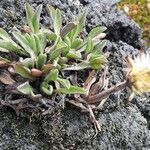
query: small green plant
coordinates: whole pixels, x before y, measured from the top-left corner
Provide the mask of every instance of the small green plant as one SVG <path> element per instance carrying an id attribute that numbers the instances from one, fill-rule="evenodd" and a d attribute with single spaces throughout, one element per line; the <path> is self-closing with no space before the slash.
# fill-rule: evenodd
<path id="1" fill-rule="evenodd" d="M 63 97 L 64 96 L 66 101 L 85 112 L 89 112 L 93 122 L 97 130 L 101 132 L 101 128 L 95 117 L 93 110 L 101 108 L 109 95 L 128 87 L 133 91 L 129 99 L 130 101 L 135 94 L 141 94 L 150 92 L 150 57 L 149 53 L 145 54 L 142 52 L 134 59 L 128 56 L 126 57 L 127 66 L 126 80 L 118 84 L 109 88 L 108 89 L 107 67 L 103 67 L 107 62 L 106 56 L 101 53 L 106 44 L 107 40 L 101 40 L 105 37 L 105 33 L 102 32 L 107 29 L 104 27 L 97 27 L 91 30 L 87 37 L 82 38 L 80 34 L 85 24 L 87 9 L 78 17 L 74 17 L 74 19 L 63 27 L 62 22 L 61 13 L 59 9 L 55 9 L 51 6 L 47 6 L 53 25 L 53 30 L 46 29 L 40 27 L 40 16 L 42 9 L 42 5 L 39 5 L 35 11 L 28 3 L 25 7 L 27 19 L 27 24 L 25 32 L 22 32 L 17 29 L 12 32 L 13 40 L 6 31 L 0 28 L 0 51 L 3 53 L 11 53 L 16 54 L 17 58 L 12 60 L 7 59 L 0 56 L 0 67 L 8 67 L 9 73 L 5 69 L 0 74 L 0 81 L 9 86 L 7 93 L 14 94 L 21 94 L 21 98 L 14 100 L 9 100 L 1 101 L 2 105 L 11 107 L 15 110 L 17 114 L 20 109 L 26 107 L 26 104 L 30 99 L 34 101 L 38 102 L 46 107 L 43 114 L 46 114 L 50 108 L 50 98 L 55 98 L 56 94 Z M 77 75 L 78 70 L 86 72 L 87 70 L 90 74 L 85 77 L 83 83 L 78 83 L 77 79 Z M 10 73 L 13 73 L 14 77 L 18 73 L 21 77 L 21 84 L 19 80 L 19 85 L 12 77 Z M 74 72 L 73 76 L 69 75 L 68 79 L 63 73 L 70 72 L 68 73 Z M 99 71 L 104 68 L 104 69 L 99 77 Z M 67 94 L 69 101 L 66 97 Z"/>
<path id="2" fill-rule="evenodd" d="M 88 36 L 84 39 L 80 37 L 80 33 L 84 27 L 86 18 L 87 10 L 84 11 L 82 15 L 78 17 L 74 17 L 74 19 L 63 27 L 62 26 L 62 20 L 61 13 L 59 9 L 55 9 L 51 6 L 47 6 L 47 8 L 53 24 L 53 31 L 40 27 L 40 17 L 42 9 L 42 5 L 39 5 L 35 11 L 28 3 L 24 5 L 25 7 L 27 19 L 28 31 L 24 33 L 18 30 L 12 32 L 15 41 L 10 37 L 6 31 L 0 28 L 0 50 L 3 52 L 11 52 L 16 53 L 19 57 L 19 61 L 11 63 L 16 73 L 21 75 L 27 81 L 19 86 L 18 90 L 23 93 L 26 94 L 34 95 L 34 88 L 31 87 L 30 83 L 37 80 L 42 78 L 40 85 L 40 92 L 51 96 L 54 92 L 58 93 L 71 94 L 79 93 L 77 94 L 83 94 L 87 91 L 82 87 L 71 85 L 70 81 L 61 77 L 60 71 L 71 70 L 81 70 L 90 68 L 91 69 L 100 70 L 107 61 L 106 57 L 103 55 L 101 53 L 106 44 L 106 40 L 100 40 L 106 35 L 102 32 L 107 29 L 104 27 L 97 27 L 91 30 Z M 4 61 L 4 58 L 1 57 L 0 59 Z"/>

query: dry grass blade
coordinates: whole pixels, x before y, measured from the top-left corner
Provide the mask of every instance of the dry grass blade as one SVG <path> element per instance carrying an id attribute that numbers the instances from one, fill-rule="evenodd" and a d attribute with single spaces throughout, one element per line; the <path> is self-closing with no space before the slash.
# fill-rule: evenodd
<path id="1" fill-rule="evenodd" d="M 96 75 L 97 75 L 95 71 L 94 70 L 90 72 L 89 75 L 86 80 L 84 84 L 84 88 L 86 89 L 87 93 L 88 96 L 89 94 L 89 92 L 92 85 L 96 80 Z"/>
<path id="2" fill-rule="evenodd" d="M 22 99 L 12 100 L 8 100 L 8 103 L 14 105 L 21 103 L 23 103 L 27 102 L 27 99 L 25 98 L 20 98 Z"/>
<path id="3" fill-rule="evenodd" d="M 89 112 L 86 106 L 85 106 L 81 103 L 74 100 L 67 100 L 68 103 L 74 106 L 79 109 L 83 112 Z"/>
<path id="4" fill-rule="evenodd" d="M 119 91 L 129 86 L 129 85 L 128 81 L 126 81 L 119 83 L 119 84 L 112 87 L 106 90 L 101 92 L 101 93 L 91 96 L 88 97 L 87 102 L 90 104 L 98 103 L 102 101 L 102 100 L 106 98 L 111 94 Z"/>
<path id="5" fill-rule="evenodd" d="M 100 133 L 101 131 L 101 127 L 99 123 L 96 119 L 91 106 L 89 104 L 88 106 L 89 112 L 92 120 L 94 124 L 96 131 L 95 137 L 97 135 L 99 131 Z"/>
<path id="6" fill-rule="evenodd" d="M 14 100 L 10 100 L 6 101 L 8 100 L 3 101 L 2 99 L 1 104 L 2 106 L 6 106 L 12 108 L 15 112 L 18 117 L 19 115 L 20 110 L 21 110 L 28 107 L 29 106 L 25 104 L 27 101 L 27 99 L 23 98 L 23 99 Z"/>

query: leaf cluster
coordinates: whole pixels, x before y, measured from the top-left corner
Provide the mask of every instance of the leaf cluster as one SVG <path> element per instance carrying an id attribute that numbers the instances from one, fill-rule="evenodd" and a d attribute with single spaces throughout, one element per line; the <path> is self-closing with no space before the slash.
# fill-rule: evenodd
<path id="1" fill-rule="evenodd" d="M 50 96 L 54 92 L 68 94 L 74 94 L 76 93 L 81 94 L 85 94 L 86 92 L 84 88 L 72 85 L 68 79 L 65 79 L 61 76 L 60 71 L 71 70 L 77 70 L 90 69 L 99 70 L 107 63 L 107 58 L 102 54 L 102 50 L 106 45 L 107 40 L 100 40 L 106 36 L 103 32 L 107 29 L 104 27 L 97 27 L 91 30 L 87 37 L 83 39 L 80 35 L 85 25 L 87 10 L 84 10 L 82 14 L 78 17 L 75 16 L 72 21 L 68 23 L 64 26 L 62 26 L 62 22 L 61 11 L 49 5 L 48 4 L 47 9 L 53 24 L 53 30 L 48 29 L 40 27 L 40 18 L 42 10 L 42 5 L 39 5 L 35 10 L 26 2 L 25 6 L 27 22 L 27 32 L 22 32 L 17 29 L 12 32 L 13 40 L 9 35 L 4 29 L 0 28 L 0 51 L 7 53 L 16 53 L 20 59 L 16 62 L 10 63 L 13 67 L 16 73 L 27 79 L 27 81 L 19 86 L 18 89 L 21 92 L 25 94 L 34 95 L 35 90 L 30 84 L 30 82 L 35 81 L 40 78 L 41 80 L 40 87 L 40 91 Z M 11 62 L 4 58 L 0 57 L 0 61 L 4 61 Z"/>

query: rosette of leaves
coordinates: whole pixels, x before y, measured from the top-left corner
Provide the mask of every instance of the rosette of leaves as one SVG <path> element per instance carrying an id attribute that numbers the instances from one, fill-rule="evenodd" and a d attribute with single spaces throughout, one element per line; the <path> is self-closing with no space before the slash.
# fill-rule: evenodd
<path id="1" fill-rule="evenodd" d="M 54 92 L 60 92 L 66 94 L 76 94 L 74 93 L 82 94 L 86 93 L 85 89 L 81 87 L 71 85 L 70 81 L 61 77 L 59 72 L 63 70 L 79 70 L 91 68 L 92 69 L 100 70 L 107 61 L 106 57 L 100 53 L 106 44 L 106 40 L 101 40 L 101 38 L 105 34 L 101 33 L 107 29 L 104 27 L 97 27 L 91 30 L 89 34 L 85 39 L 81 38 L 80 34 L 85 24 L 86 14 L 87 13 L 86 9 L 80 17 L 74 17 L 74 19 L 63 27 L 62 26 L 62 20 L 61 13 L 59 9 L 55 9 L 51 6 L 47 6 L 51 19 L 53 23 L 53 30 L 45 29 L 40 27 L 40 17 L 42 9 L 42 5 L 39 5 L 35 11 L 28 3 L 25 6 L 27 19 L 28 31 L 24 32 L 17 30 L 12 32 L 13 40 L 9 35 L 4 29 L 0 28 L 0 51 L 7 53 L 15 53 L 20 57 L 19 61 L 13 62 L 0 57 L 0 61 L 6 62 L 10 64 L 14 68 L 15 72 L 25 78 L 26 82 L 20 85 L 17 89 L 21 92 L 28 95 L 34 95 L 35 91 L 33 87 L 29 84 L 33 82 L 40 78 L 40 91 L 50 96 Z M 72 64 L 70 65 L 70 60 Z"/>
<path id="2" fill-rule="evenodd" d="M 56 9 L 56 11 L 52 6 L 48 6 L 47 8 L 52 20 L 54 28 L 54 32 L 49 31 L 50 33 L 49 38 L 51 41 L 55 41 L 53 45 L 54 46 L 51 46 L 48 52 L 50 53 L 50 60 L 53 60 L 59 57 L 59 62 L 63 62 L 62 67 L 65 66 L 64 70 L 80 70 L 88 68 L 95 69 L 101 69 L 102 67 L 107 61 L 106 57 L 101 53 L 103 48 L 106 46 L 106 40 L 100 40 L 106 34 L 102 33 L 106 30 L 106 27 L 97 27 L 91 30 L 89 34 L 85 39 L 81 38 L 80 34 L 82 31 L 85 25 L 86 16 L 87 14 L 87 10 L 84 10 L 83 14 L 80 15 L 82 16 L 77 17 L 75 16 L 72 21 L 67 24 L 63 27 L 62 26 L 62 20 L 60 10 Z M 66 62 L 70 59 L 75 60 L 72 66 L 68 66 Z M 61 45 L 64 48 L 57 49 L 54 47 Z"/>

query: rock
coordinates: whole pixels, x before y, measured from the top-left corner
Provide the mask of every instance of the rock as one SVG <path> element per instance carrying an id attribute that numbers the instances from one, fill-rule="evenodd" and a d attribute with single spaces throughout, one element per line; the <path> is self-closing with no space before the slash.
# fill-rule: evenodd
<path id="1" fill-rule="evenodd" d="M 1 134 L 0 141 L 0 149 L 31 150 L 38 149 L 42 149 L 46 150 L 50 149 L 54 150 L 58 149 L 63 150 L 69 149 L 84 150 L 96 150 L 100 149 L 104 150 L 106 149 L 110 150 L 129 149 L 133 150 L 150 149 L 150 132 L 148 128 L 149 116 L 149 102 L 148 97 L 146 103 L 138 101 L 132 103 L 127 106 L 124 102 L 128 97 L 130 93 L 127 89 L 122 92 L 111 95 L 101 111 L 97 112 L 96 116 L 102 126 L 102 132 L 95 137 L 95 130 L 87 114 L 81 113 L 69 105 L 63 110 L 59 108 L 55 109 L 50 115 L 40 117 L 33 110 L 23 111 L 19 119 L 10 108 L 2 108 L 0 112 L 0 123 L 1 127 L 0 134 Z M 127 17 L 123 11 L 117 9 L 116 5 L 120 0 L 93 0 L 95 1 L 87 0 L 33 0 L 29 0 L 30 4 L 35 7 L 40 4 L 44 5 L 41 21 L 42 25 L 49 28 L 51 24 L 45 8 L 46 4 L 50 4 L 62 10 L 63 14 L 63 21 L 64 23 L 70 20 L 72 15 L 80 14 L 84 7 L 88 7 L 89 10 L 86 23 L 85 34 L 91 30 L 95 26 L 103 25 L 107 27 L 107 37 L 108 41 L 107 48 L 104 50 L 111 52 L 109 60 L 109 77 L 110 85 L 115 84 L 124 79 L 124 73 L 123 69 L 125 66 L 124 59 L 127 52 L 134 56 L 138 53 L 138 49 L 142 47 L 141 30 L 138 25 Z M 0 0 L 0 27 L 4 27 L 8 32 L 14 25 L 20 28 L 25 22 L 25 15 L 24 6 L 25 0 L 10 1 Z M 4 99 L 3 94 L 4 90 L 0 82 L 0 100 Z M 136 99 L 140 101 L 140 98 Z"/>

